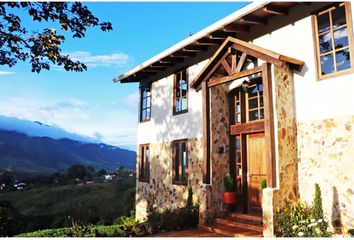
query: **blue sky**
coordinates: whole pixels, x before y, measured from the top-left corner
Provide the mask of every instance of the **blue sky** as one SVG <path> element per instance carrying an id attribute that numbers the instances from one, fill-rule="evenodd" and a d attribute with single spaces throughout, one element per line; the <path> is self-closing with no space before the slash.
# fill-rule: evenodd
<path id="1" fill-rule="evenodd" d="M 88 71 L 81 73 L 67 72 L 60 68 L 55 67 L 48 71 L 43 71 L 39 74 L 32 73 L 28 63 L 20 63 L 11 68 L 0 66 L 0 114 L 35 121 L 40 121 L 46 124 L 58 126 L 68 131 L 98 139 L 106 143 L 135 150 L 138 119 L 138 85 L 113 83 L 113 78 L 150 58 L 187 37 L 191 33 L 195 33 L 247 4 L 240 2 L 173 2 L 115 2 L 97 3 L 91 2 L 86 4 L 93 13 L 103 21 L 110 21 L 113 25 L 113 32 L 102 32 L 98 29 L 89 29 L 84 39 L 72 39 L 67 35 L 62 50 L 70 55 L 75 59 L 80 60 L 88 66 Z M 25 19 L 25 22 L 35 27 L 31 21 Z"/>

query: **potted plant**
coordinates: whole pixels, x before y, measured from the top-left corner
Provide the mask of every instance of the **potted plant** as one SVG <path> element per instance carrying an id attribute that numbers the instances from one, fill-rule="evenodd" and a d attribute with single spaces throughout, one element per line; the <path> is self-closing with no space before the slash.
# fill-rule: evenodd
<path id="1" fill-rule="evenodd" d="M 236 195 L 234 187 L 234 181 L 232 177 L 228 172 L 224 177 L 224 188 L 225 190 L 223 196 L 223 200 L 225 204 L 235 204 L 236 202 Z"/>

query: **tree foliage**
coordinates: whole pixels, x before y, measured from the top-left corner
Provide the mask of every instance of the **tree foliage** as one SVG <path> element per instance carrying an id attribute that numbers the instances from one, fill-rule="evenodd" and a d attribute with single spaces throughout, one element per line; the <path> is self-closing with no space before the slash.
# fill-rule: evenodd
<path id="1" fill-rule="evenodd" d="M 319 184 L 316 183 L 315 186 L 315 195 L 313 203 L 313 207 L 311 213 L 311 217 L 316 220 L 321 219 L 323 219 L 323 210 L 322 203 L 321 190 Z"/>
<path id="2" fill-rule="evenodd" d="M 64 32 L 71 32 L 73 38 L 84 38 L 88 27 L 100 27 L 102 31 L 108 31 L 112 30 L 112 26 L 110 22 L 102 22 L 92 14 L 90 10 L 80 2 L 0 2 L 0 65 L 13 66 L 19 61 L 27 61 L 31 64 L 32 72 L 39 72 L 43 69 L 49 70 L 51 65 L 63 66 L 65 70 L 70 71 L 82 72 L 88 68 L 81 62 L 72 60 L 69 55 L 64 55 L 61 51 L 61 45 L 65 42 Z M 46 28 L 39 30 L 30 29 L 23 24 L 20 16 L 21 11 L 30 16 L 33 22 L 47 22 L 60 25 L 60 30 L 53 28 Z"/>

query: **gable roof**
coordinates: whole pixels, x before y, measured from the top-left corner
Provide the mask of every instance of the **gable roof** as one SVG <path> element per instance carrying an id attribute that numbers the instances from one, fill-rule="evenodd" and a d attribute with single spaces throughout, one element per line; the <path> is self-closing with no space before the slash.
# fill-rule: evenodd
<path id="1" fill-rule="evenodd" d="M 195 58 L 208 51 L 212 47 L 219 46 L 225 40 L 227 36 L 232 36 L 240 38 L 241 34 L 249 34 L 251 26 L 263 25 L 267 25 L 268 19 L 274 16 L 285 16 L 289 14 L 289 9 L 294 6 L 303 3 L 291 2 L 273 2 L 265 0 L 259 0 L 247 5 L 215 23 L 185 39 L 162 52 L 141 64 L 119 76 L 115 77 L 112 81 L 121 83 L 134 82 L 139 82 L 144 79 L 153 77 L 165 70 L 173 68 L 175 62 L 183 62 L 189 58 Z M 204 59 L 209 58 L 212 53 L 208 56 L 204 54 Z"/>
<path id="2" fill-rule="evenodd" d="M 268 62 L 277 66 L 282 66 L 286 63 L 288 63 L 290 67 L 300 72 L 303 65 L 305 65 L 303 61 L 286 56 L 244 41 L 232 37 L 228 37 L 219 48 L 215 53 L 207 64 L 190 85 L 193 88 L 197 88 L 202 81 L 207 80 L 216 69 L 217 65 L 220 64 L 220 60 L 225 57 L 230 48 L 237 50 L 255 58 Z"/>

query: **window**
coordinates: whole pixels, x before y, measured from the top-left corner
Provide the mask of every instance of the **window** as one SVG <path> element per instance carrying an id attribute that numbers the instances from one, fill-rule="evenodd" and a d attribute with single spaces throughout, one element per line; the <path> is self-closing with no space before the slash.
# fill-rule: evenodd
<path id="1" fill-rule="evenodd" d="M 151 117 L 151 84 L 145 86 L 141 86 L 140 97 L 141 95 L 140 104 L 140 122 L 149 121 Z"/>
<path id="2" fill-rule="evenodd" d="M 316 45 L 316 51 L 318 74 L 319 79 L 322 79 L 347 73 L 353 69 L 352 56 L 352 33 L 353 35 L 351 20 L 350 2 L 339 3 L 329 8 L 314 15 L 313 19 L 314 25 L 314 32 L 316 37 L 315 41 Z"/>
<path id="3" fill-rule="evenodd" d="M 263 91 L 263 86 L 261 78 L 257 78 L 249 82 L 249 86 L 247 86 L 247 91 L 244 91 L 243 88 L 238 88 L 235 93 L 233 97 L 234 110 L 233 123 L 236 124 L 241 124 L 264 119 L 264 114 Z"/>
<path id="4" fill-rule="evenodd" d="M 149 167 L 150 169 L 149 154 L 149 145 L 147 144 L 143 145 L 140 145 L 140 149 L 139 150 L 140 154 L 139 159 L 139 181 L 144 182 L 149 182 L 149 178 L 150 172 Z"/>
<path id="5" fill-rule="evenodd" d="M 188 81 L 187 70 L 185 69 L 181 71 L 174 74 L 174 89 L 173 98 L 174 96 L 173 103 L 173 113 L 174 115 L 187 112 L 188 110 Z"/>
<path id="6" fill-rule="evenodd" d="M 181 184 L 185 185 L 187 184 L 188 166 L 187 145 L 187 140 L 178 140 L 180 141 L 175 141 L 171 144 L 173 144 L 173 184 Z"/>

